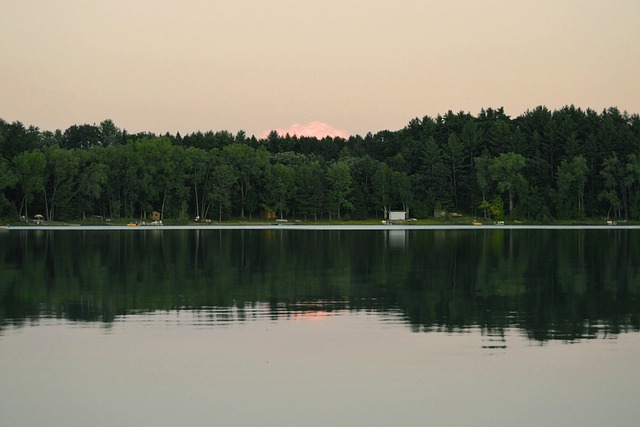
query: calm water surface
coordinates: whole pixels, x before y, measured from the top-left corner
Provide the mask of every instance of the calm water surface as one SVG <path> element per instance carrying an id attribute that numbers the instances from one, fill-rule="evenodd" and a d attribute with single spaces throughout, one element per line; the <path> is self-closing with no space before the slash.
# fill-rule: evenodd
<path id="1" fill-rule="evenodd" d="M 308 231 L 271 229 L 258 230 L 2 231 L 0 235 L 0 406 L 4 426 L 143 425 L 336 425 L 541 426 L 636 426 L 640 415 L 638 400 L 640 389 L 640 232 L 633 230 L 456 230 Z"/>

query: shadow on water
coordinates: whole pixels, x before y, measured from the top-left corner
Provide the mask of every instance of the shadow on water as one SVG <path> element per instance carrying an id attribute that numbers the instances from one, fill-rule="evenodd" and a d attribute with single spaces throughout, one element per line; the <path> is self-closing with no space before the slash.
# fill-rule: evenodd
<path id="1" fill-rule="evenodd" d="M 7 325 L 23 326 L 42 318 L 59 318 L 81 322 L 112 322 L 117 318 L 143 312 L 186 310 L 201 314 L 202 324 L 213 325 L 267 318 L 277 319 L 306 314 L 364 311 L 394 316 L 414 330 L 459 332 L 478 327 L 484 333 L 487 348 L 503 348 L 505 329 L 516 328 L 533 341 L 560 340 L 569 342 L 640 330 L 640 236 L 632 230 L 459 230 L 308 231 L 275 229 L 257 230 L 34 231 L 15 231 L 0 234 L 0 333 Z"/>

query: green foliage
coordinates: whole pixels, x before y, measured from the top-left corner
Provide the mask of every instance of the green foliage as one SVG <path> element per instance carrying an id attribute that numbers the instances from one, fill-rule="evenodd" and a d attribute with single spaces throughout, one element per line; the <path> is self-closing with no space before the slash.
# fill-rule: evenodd
<path id="1" fill-rule="evenodd" d="M 454 205 L 458 205 L 458 191 L 460 176 L 464 168 L 465 168 L 469 165 L 465 163 L 465 158 L 468 154 L 463 144 L 454 132 L 448 136 L 447 142 L 443 147 L 443 158 L 446 163 L 449 170 L 449 174 L 451 186 L 451 192 L 453 196 Z"/>
<path id="2" fill-rule="evenodd" d="M 27 151 L 19 154 L 13 158 L 17 178 L 23 196 L 20 211 L 21 215 L 23 211 L 22 209 L 24 206 L 24 216 L 29 220 L 28 204 L 32 202 L 37 192 L 43 192 L 46 179 L 47 179 L 46 166 L 46 156 L 40 151 Z"/>
<path id="3" fill-rule="evenodd" d="M 624 169 L 618 158 L 616 152 L 604 160 L 602 170 L 600 172 L 604 182 L 604 189 L 598 195 L 598 200 L 605 202 L 608 207 L 606 218 L 609 219 L 613 210 L 614 216 L 621 217 L 621 211 L 623 204 L 623 199 L 625 195 L 623 188 L 624 176 Z"/>
<path id="4" fill-rule="evenodd" d="M 319 161 L 315 160 L 300 165 L 295 171 L 295 180 L 296 184 L 295 189 L 296 193 L 294 197 L 296 201 L 296 205 L 303 216 L 304 214 L 305 219 L 309 216 L 318 221 L 318 216 L 322 211 L 325 186 L 325 178 L 322 166 Z"/>
<path id="5" fill-rule="evenodd" d="M 206 188 L 208 202 L 217 207 L 218 215 L 218 221 L 222 221 L 223 213 L 229 211 L 231 207 L 232 195 L 232 191 L 233 187 L 236 183 L 237 178 L 234 174 L 233 170 L 229 165 L 223 164 L 218 164 L 213 167 L 209 184 Z M 204 217 L 206 218 L 206 212 Z"/>
<path id="6" fill-rule="evenodd" d="M 492 187 L 492 180 L 489 168 L 492 162 L 492 161 L 487 151 L 483 155 L 474 159 L 475 166 L 476 172 L 476 176 L 477 184 L 482 194 L 483 202 Z"/>
<path id="7" fill-rule="evenodd" d="M 498 191 L 508 193 L 509 207 L 509 213 L 512 213 L 514 208 L 514 199 L 516 190 L 526 187 L 526 181 L 521 172 L 525 166 L 525 159 L 522 155 L 511 152 L 501 154 L 492 161 L 488 168 L 492 178 L 496 182 Z"/>
<path id="8" fill-rule="evenodd" d="M 5 158 L 0 157 L 0 217 L 4 214 L 10 204 L 8 199 L 5 194 L 5 190 L 15 185 L 18 179 L 14 172 L 10 167 L 9 162 L 4 159 Z"/>
<path id="9" fill-rule="evenodd" d="M 102 162 L 101 156 L 102 152 L 94 150 L 81 152 L 80 163 L 80 171 L 78 177 L 78 190 L 79 206 L 82 213 L 83 219 L 86 219 L 86 212 L 92 209 L 94 203 L 100 199 L 105 189 L 108 177 L 108 170 L 107 165 Z"/>
<path id="10" fill-rule="evenodd" d="M 355 217 L 363 219 L 383 216 L 389 209 L 411 209 L 413 217 L 431 217 L 436 206 L 452 211 L 495 216 L 488 208 L 498 195 L 506 202 L 505 214 L 511 217 L 546 220 L 609 217 L 640 219 L 640 117 L 609 108 L 600 113 L 568 106 L 554 112 L 540 106 L 512 120 L 502 109 L 483 109 L 476 117 L 464 112 L 412 119 L 404 129 L 344 138 L 282 136 L 272 131 L 267 138 L 258 139 L 243 132 L 212 131 L 160 136 L 149 133 L 129 134 L 107 119 L 96 125 L 76 125 L 52 132 L 0 120 L 0 210 L 27 215 L 31 208 L 51 219 L 92 215 L 116 218 L 144 218 L 154 209 L 167 218 L 207 218 L 211 212 L 217 218 L 253 216 L 261 205 L 276 210 L 281 217 L 321 219 L 323 215 L 342 216 L 345 210 Z"/>
<path id="11" fill-rule="evenodd" d="M 224 147 L 222 155 L 225 163 L 231 167 L 236 178 L 237 193 L 241 210 L 240 215 L 243 219 L 245 216 L 245 211 L 249 205 L 251 192 L 257 187 L 262 185 L 265 170 L 269 162 L 269 154 L 263 149 L 255 149 L 247 145 L 235 143 Z"/>
<path id="12" fill-rule="evenodd" d="M 494 217 L 495 219 L 500 220 L 504 220 L 504 206 L 502 198 L 498 195 L 492 200 L 490 205 L 489 208 L 490 215 Z"/>
<path id="13" fill-rule="evenodd" d="M 588 170 L 586 159 L 582 156 L 576 156 L 569 161 L 563 160 L 558 168 L 557 177 L 558 196 L 557 205 L 559 216 L 563 217 L 584 218 L 584 193 Z"/>
<path id="14" fill-rule="evenodd" d="M 483 200 L 479 206 L 479 208 L 483 209 L 484 214 L 484 218 L 489 219 L 504 220 L 504 204 L 501 196 L 497 195 L 491 201 Z"/>
<path id="15" fill-rule="evenodd" d="M 272 210 L 279 213 L 280 218 L 283 219 L 295 191 L 295 186 L 294 171 L 289 167 L 278 163 L 268 167 L 266 172 L 265 181 L 265 189 L 267 206 Z"/>
<path id="16" fill-rule="evenodd" d="M 379 207 L 381 208 L 385 219 L 388 217 L 388 213 L 391 208 L 392 198 L 392 170 L 387 165 L 383 163 L 377 169 L 372 178 L 372 183 L 375 190 L 374 194 L 374 198 Z"/>
<path id="17" fill-rule="evenodd" d="M 68 206 L 71 200 L 78 193 L 78 177 L 80 162 L 80 158 L 76 150 L 65 150 L 56 145 L 53 145 L 45 149 L 46 162 L 50 177 L 48 189 L 45 186 L 45 202 L 48 208 L 46 216 L 48 221 L 53 221 L 56 215 L 56 211 L 61 208 L 63 209 Z"/>
<path id="18" fill-rule="evenodd" d="M 352 210 L 353 206 L 349 198 L 351 194 L 353 184 L 352 179 L 348 165 L 344 162 L 334 162 L 328 167 L 326 175 L 327 187 L 327 198 L 328 212 L 331 218 L 332 212 L 336 212 L 338 219 L 341 219 L 341 213 L 343 209 Z"/>
<path id="19" fill-rule="evenodd" d="M 625 173 L 624 184 L 629 193 L 630 217 L 633 219 L 640 219 L 640 156 L 636 154 L 630 154 L 625 168 Z"/>

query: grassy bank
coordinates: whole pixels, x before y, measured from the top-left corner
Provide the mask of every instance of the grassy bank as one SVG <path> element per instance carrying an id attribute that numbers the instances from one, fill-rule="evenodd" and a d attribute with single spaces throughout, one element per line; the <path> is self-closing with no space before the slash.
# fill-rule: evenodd
<path id="1" fill-rule="evenodd" d="M 365 225 L 369 226 L 382 224 L 381 219 L 351 220 L 331 220 L 325 219 L 316 221 L 310 220 L 289 220 L 281 221 L 270 219 L 231 218 L 220 222 L 216 221 L 202 222 L 168 219 L 163 221 L 163 225 L 185 225 L 192 226 L 199 225 L 203 226 L 210 225 L 269 225 L 279 223 L 307 225 Z M 27 221 L 14 219 L 0 218 L 0 226 L 19 226 L 30 225 L 67 226 L 71 225 L 92 226 L 103 226 L 107 225 L 122 226 L 139 223 L 151 223 L 151 220 L 129 219 L 116 219 L 108 221 L 93 217 L 85 220 L 81 219 L 61 221 L 39 221 L 31 220 Z M 587 225 L 591 226 L 604 225 L 639 225 L 640 221 L 614 220 L 607 220 L 600 218 L 589 218 L 578 220 L 554 220 L 545 222 L 529 220 L 504 220 L 504 225 L 559 225 L 574 226 Z M 431 218 L 394 222 L 395 224 L 412 225 L 496 225 L 498 221 L 470 216 L 458 216 L 439 219 Z"/>

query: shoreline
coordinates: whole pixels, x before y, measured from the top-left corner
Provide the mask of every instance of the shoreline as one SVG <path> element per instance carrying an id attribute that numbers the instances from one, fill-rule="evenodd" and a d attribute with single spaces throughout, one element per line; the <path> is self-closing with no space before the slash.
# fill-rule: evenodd
<path id="1" fill-rule="evenodd" d="M 437 225 L 409 225 L 405 224 L 393 225 L 389 224 L 371 225 L 317 225 L 295 224 L 231 224 L 227 225 L 168 225 L 156 226 L 96 225 L 34 225 L 0 226 L 0 231 L 126 231 L 151 231 L 174 230 L 306 230 L 310 231 L 329 230 L 339 231 L 343 230 L 364 231 L 389 230 L 507 230 L 526 230 L 530 229 L 545 230 L 609 230 L 613 229 L 640 230 L 640 225 L 510 225 Z"/>

